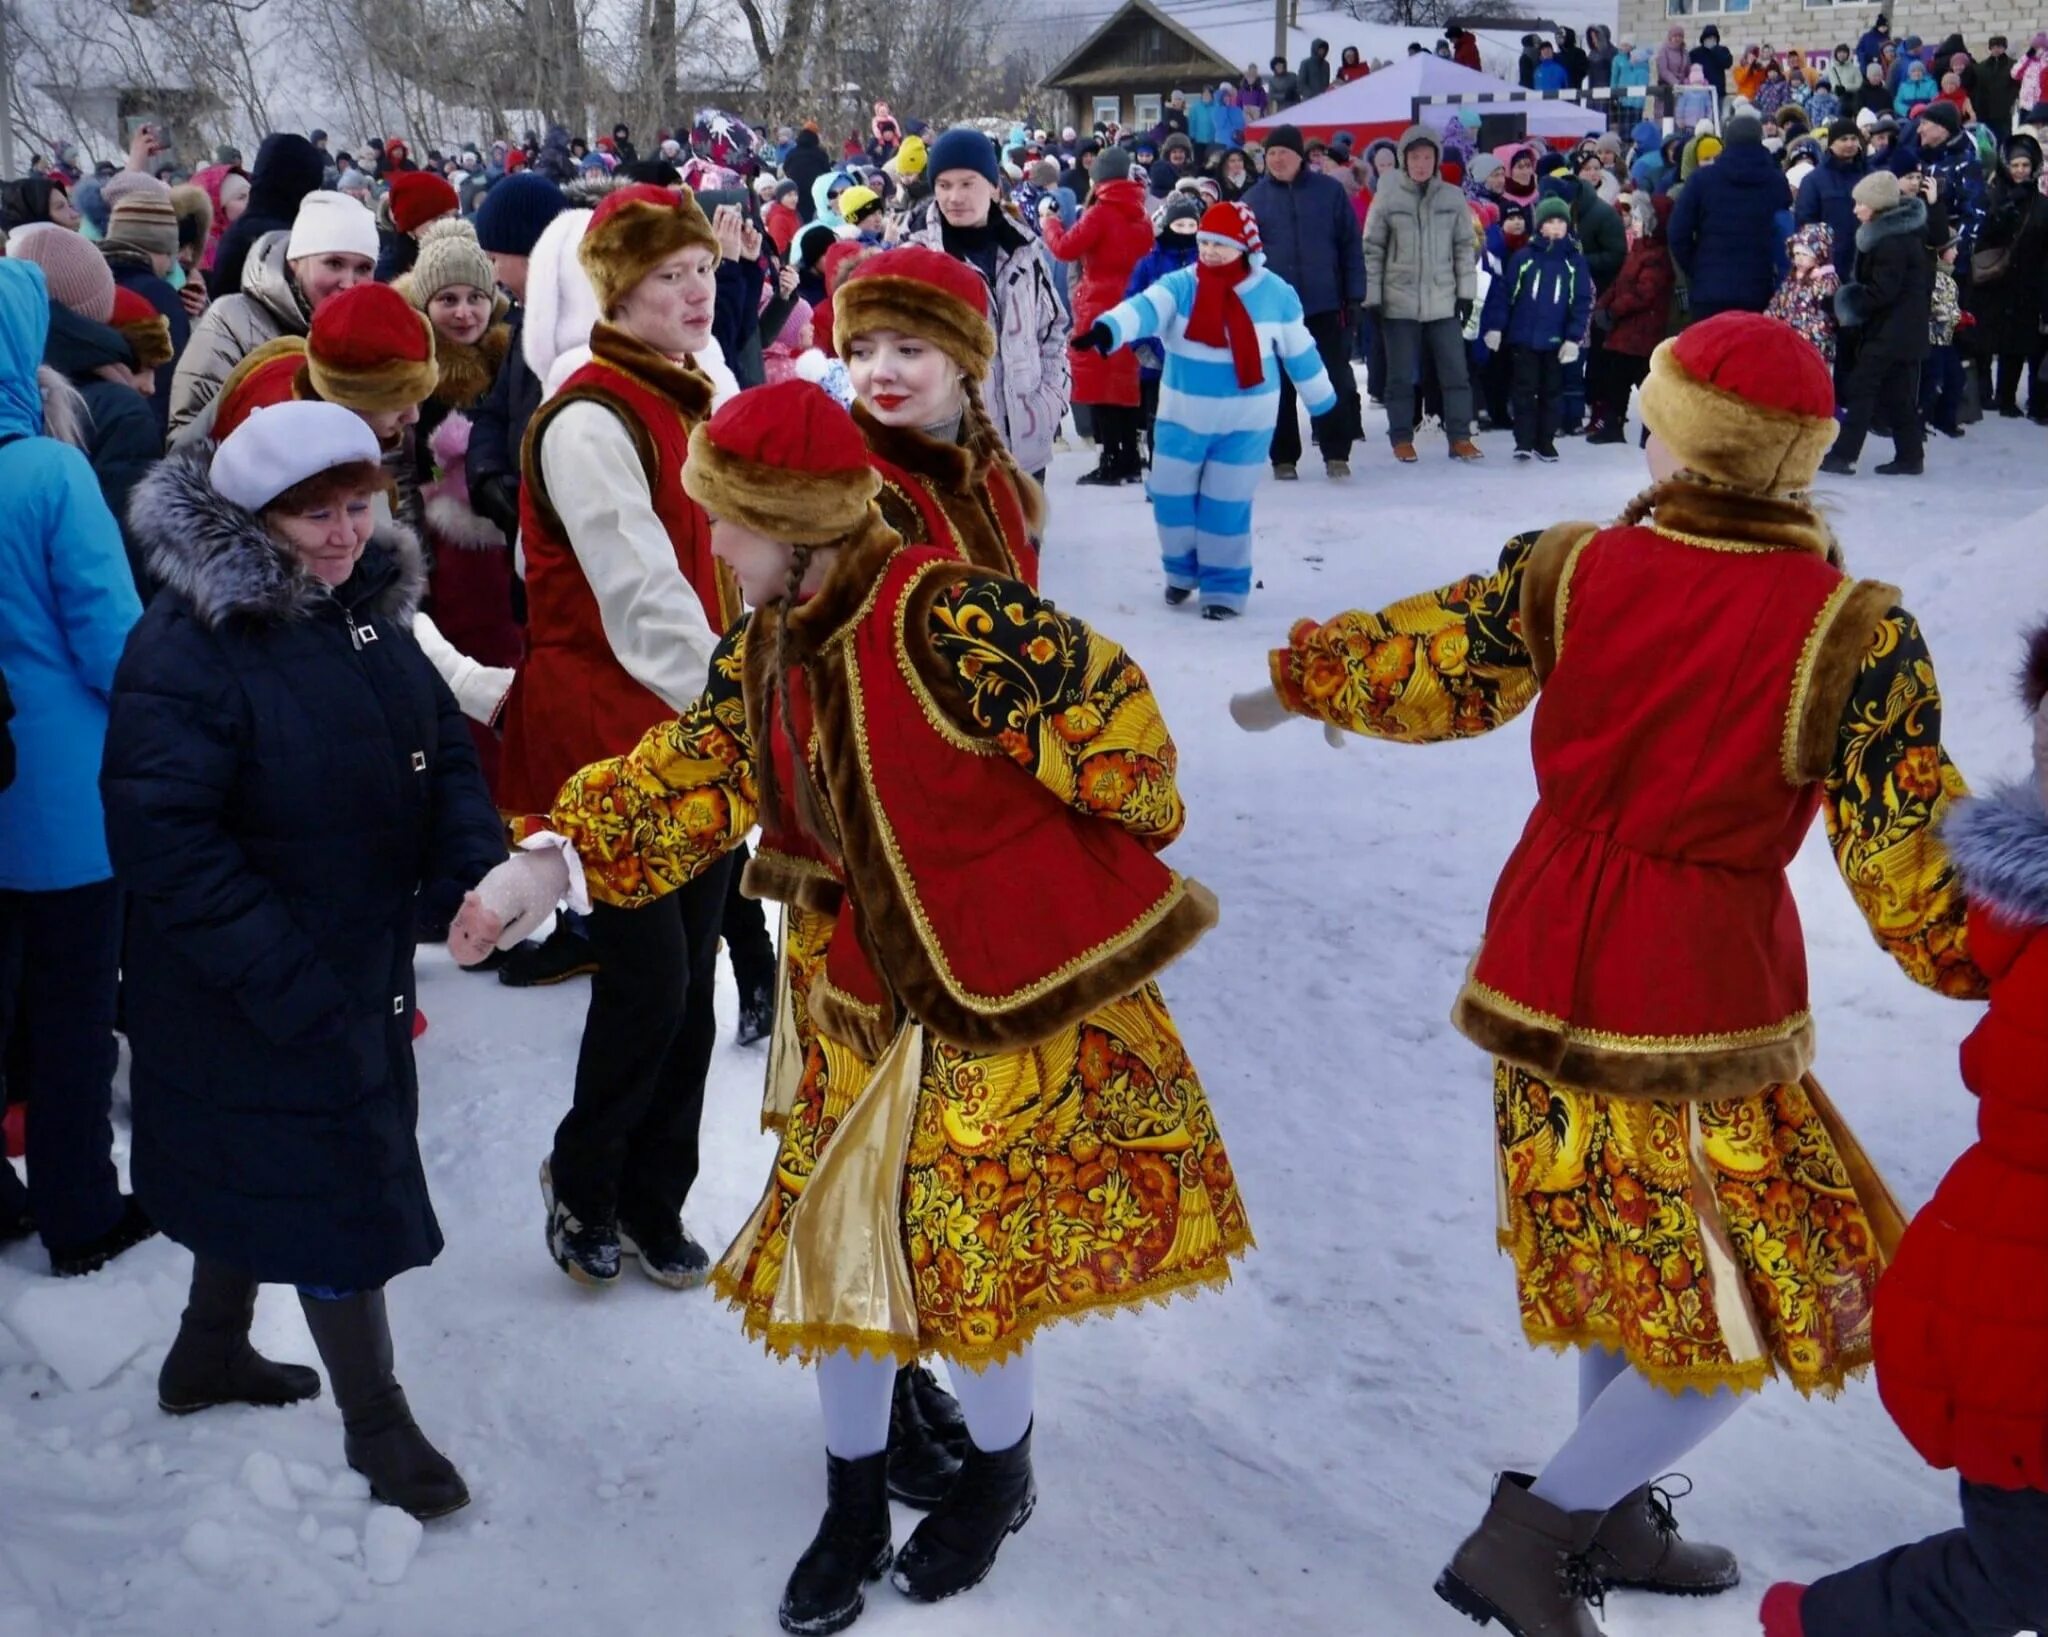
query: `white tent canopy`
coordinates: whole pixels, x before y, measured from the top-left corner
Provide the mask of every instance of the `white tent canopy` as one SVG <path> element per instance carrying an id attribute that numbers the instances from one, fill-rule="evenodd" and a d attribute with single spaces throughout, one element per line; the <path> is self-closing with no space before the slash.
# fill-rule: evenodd
<path id="1" fill-rule="evenodd" d="M 1338 130 L 1350 130 L 1359 142 L 1400 132 L 1414 122 L 1415 99 L 1460 96 L 1524 97 L 1528 94 L 1512 83 L 1426 53 L 1412 56 L 1250 125 L 1247 134 L 1254 139 L 1282 124 L 1293 124 L 1307 136 L 1327 140 Z M 1422 121 L 1434 130 L 1455 111 L 1476 131 L 1480 117 L 1488 113 L 1525 115 L 1527 135 L 1533 140 L 1576 138 L 1605 128 L 1605 111 L 1569 101 L 1536 99 L 1430 106 L 1423 108 Z"/>

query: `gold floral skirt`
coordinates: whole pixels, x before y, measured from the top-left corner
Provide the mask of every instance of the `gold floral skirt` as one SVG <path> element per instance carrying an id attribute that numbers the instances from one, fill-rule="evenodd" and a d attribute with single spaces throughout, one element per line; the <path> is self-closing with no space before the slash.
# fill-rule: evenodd
<path id="1" fill-rule="evenodd" d="M 1227 1282 L 1230 1262 L 1253 1244 L 1246 1214 L 1214 1117 L 1157 987 L 1150 983 L 1052 1039 L 1022 1052 L 973 1053 L 925 1037 L 899 1217 L 919 1328 L 916 1350 L 977 1367 L 1013 1355 L 1045 1324 Z M 762 1204 L 712 1276 L 714 1286 L 773 1353 L 809 1357 L 842 1346 L 889 1351 L 883 1338 L 812 1332 L 771 1314 L 786 1252 L 785 1224 L 828 1144 L 866 1087 L 869 1065 L 797 1017 L 802 1069 L 781 1122 L 781 1144 Z M 809 941 L 792 913 L 790 1000 L 799 1010 Z"/>
<path id="2" fill-rule="evenodd" d="M 1780 1374 L 1803 1394 L 1832 1394 L 1870 1362 L 1872 1298 L 1897 1221 L 1896 1207 L 1814 1083 L 1772 1085 L 1749 1097 L 1687 1104 L 1616 1099 L 1548 1083 L 1506 1062 L 1495 1063 L 1495 1107 L 1501 1163 L 1501 1245 L 1514 1257 L 1523 1330 L 1532 1343 L 1562 1349 L 1596 1344 L 1623 1353 L 1633 1367 L 1668 1389 L 1758 1388 Z"/>

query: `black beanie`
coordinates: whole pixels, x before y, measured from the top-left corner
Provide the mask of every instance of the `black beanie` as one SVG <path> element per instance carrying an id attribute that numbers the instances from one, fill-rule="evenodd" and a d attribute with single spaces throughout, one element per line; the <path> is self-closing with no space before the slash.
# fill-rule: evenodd
<path id="1" fill-rule="evenodd" d="M 1264 146 L 1268 151 L 1277 148 L 1289 151 L 1299 157 L 1306 157 L 1304 140 L 1298 127 L 1292 124 L 1284 124 L 1277 127 L 1265 137 Z"/>
<path id="2" fill-rule="evenodd" d="M 1848 138 L 1855 138 L 1860 144 L 1863 139 L 1863 133 L 1853 119 L 1839 118 L 1829 123 L 1826 130 L 1826 139 L 1829 144 Z"/>
<path id="3" fill-rule="evenodd" d="M 545 227 L 568 206 L 560 187 L 545 177 L 531 173 L 517 173 L 503 177 L 489 188 L 477 208 L 474 222 L 478 244 L 487 253 L 529 255 Z"/>
<path id="4" fill-rule="evenodd" d="M 1722 133 L 1725 147 L 1729 148 L 1761 146 L 1763 139 L 1762 121 L 1752 114 L 1738 114 L 1727 121 Z"/>

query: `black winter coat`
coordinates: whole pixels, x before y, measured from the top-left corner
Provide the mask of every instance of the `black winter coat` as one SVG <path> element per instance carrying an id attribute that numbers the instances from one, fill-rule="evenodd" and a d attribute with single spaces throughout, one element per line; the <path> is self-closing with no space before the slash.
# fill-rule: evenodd
<path id="1" fill-rule="evenodd" d="M 209 294 L 214 300 L 241 291 L 243 270 L 249 252 L 265 233 L 291 230 L 303 197 L 321 188 L 325 177 L 325 160 L 305 136 L 276 131 L 264 139 L 251 172 L 251 188 L 244 214 L 223 232 L 208 282 Z"/>
<path id="2" fill-rule="evenodd" d="M 1926 241 L 1928 214 L 1926 203 L 1910 195 L 1897 206 L 1878 215 L 1857 229 L 1853 282 L 1844 282 L 1836 297 L 1837 318 L 1844 325 L 1858 329 L 1859 358 L 1870 352 L 1901 362 L 1919 362 L 1928 355 L 1935 259 Z"/>
<path id="3" fill-rule="evenodd" d="M 1971 342 L 1980 354 L 2032 354 L 2039 343 L 2039 326 L 2048 292 L 2048 202 L 2031 183 L 2021 188 L 2002 174 L 1989 185 L 1984 225 L 1976 248 L 1979 256 L 1992 248 L 2009 252 L 2003 271 L 1990 282 L 1973 282 L 1965 293 L 1965 304 L 1978 321 Z"/>
<path id="4" fill-rule="evenodd" d="M 1777 286 L 1776 256 L 1785 236 L 1779 214 L 1791 210 L 1791 188 L 1770 152 L 1759 145 L 1730 147 L 1713 163 L 1699 168 L 1679 191 L 1669 230 L 1673 260 L 1685 276 L 1693 307 L 1738 308 L 1762 314 Z"/>
<path id="5" fill-rule="evenodd" d="M 469 886 L 507 850 L 462 715 L 409 632 L 424 578 L 416 542 L 395 528 L 373 538 L 349 581 L 332 594 L 291 562 L 255 517 L 218 497 L 208 481 L 205 448 L 169 457 L 136 491 L 135 518 L 164 587 L 133 632 L 115 678 L 101 781 L 111 857 L 132 909 L 124 960 L 126 1024 L 133 1052 L 133 1186 L 153 1220 L 176 1241 L 266 1281 L 364 1291 L 435 1258 L 442 1246 L 416 1141 L 418 1090 L 411 1044 L 415 897 L 423 882 L 449 878 Z"/>
<path id="6" fill-rule="evenodd" d="M 464 465 L 473 507 L 511 540 L 518 532 L 521 452 L 526 426 L 541 403 L 542 385 L 525 359 L 522 342 L 524 307 L 514 307 L 508 317 L 509 345 L 492 388 L 471 412 L 472 428 Z"/>
<path id="7" fill-rule="evenodd" d="M 131 289 L 145 299 L 168 321 L 173 357 L 155 370 L 155 390 L 148 403 L 157 422 L 160 445 L 167 437 L 169 403 L 177 359 L 183 354 L 191 334 L 191 320 L 182 300 L 166 279 L 157 276 L 145 256 L 102 248 L 117 285 Z"/>
<path id="8" fill-rule="evenodd" d="M 1839 273 L 1853 263 L 1853 247 L 1857 224 L 1852 193 L 1855 186 L 1870 171 L 1869 161 L 1860 154 L 1846 163 L 1828 152 L 1800 183 L 1794 207 L 1795 223 L 1800 226 L 1823 224 L 1831 229 L 1832 242 L 1831 255 Z"/>
<path id="9" fill-rule="evenodd" d="M 78 389 L 87 410 L 86 453 L 109 510 L 120 524 L 138 594 L 146 600 L 153 589 L 138 543 L 126 519 L 130 492 L 163 453 L 163 436 L 145 398 L 131 386 L 101 378 L 96 371 L 109 363 L 128 365 L 134 356 L 125 339 L 111 327 L 94 322 L 57 303 L 52 303 L 43 361 Z"/>
<path id="10" fill-rule="evenodd" d="M 1573 200 L 1574 230 L 1596 291 L 1608 288 L 1618 276 L 1627 256 L 1628 244 L 1625 227 L 1618 212 L 1601 197 L 1597 189 L 1580 179 L 1572 178 L 1578 193 Z"/>
<path id="11" fill-rule="evenodd" d="M 805 130 L 800 132 L 783 165 L 783 173 L 786 179 L 794 181 L 799 185 L 798 206 L 800 218 L 805 224 L 815 220 L 816 211 L 813 193 L 816 181 L 834 169 L 834 164 L 815 132 Z"/>

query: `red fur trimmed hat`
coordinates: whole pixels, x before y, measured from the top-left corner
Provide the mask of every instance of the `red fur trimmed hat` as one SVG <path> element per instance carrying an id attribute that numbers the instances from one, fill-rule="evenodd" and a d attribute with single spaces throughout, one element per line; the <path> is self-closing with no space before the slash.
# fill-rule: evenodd
<path id="1" fill-rule="evenodd" d="M 843 358 L 853 338 L 872 330 L 885 329 L 922 337 L 943 350 L 975 382 L 986 377 L 997 346 L 989 315 L 989 292 L 985 280 L 971 265 L 926 246 L 908 246 L 887 250 L 860 261 L 834 289 L 832 300 L 836 352 Z"/>
<path id="2" fill-rule="evenodd" d="M 216 442 L 224 441 L 254 410 L 294 400 L 296 384 L 305 361 L 306 345 L 303 337 L 285 336 L 266 342 L 245 356 L 228 375 L 215 401 L 216 409 L 211 435 Z"/>
<path id="3" fill-rule="evenodd" d="M 611 316 L 625 296 L 668 257 L 693 246 L 707 249 L 716 261 L 721 249 L 707 217 L 688 188 L 669 188 L 643 183 L 620 188 L 608 195 L 597 205 L 577 250 L 605 317 Z"/>
<path id="4" fill-rule="evenodd" d="M 434 338 L 429 320 L 390 285 L 360 284 L 330 299 L 315 315 L 307 339 L 305 367 L 310 387 L 319 398 L 364 413 L 393 412 L 425 401 L 439 383 Z"/>
<path id="5" fill-rule="evenodd" d="M 172 360 L 174 352 L 168 319 L 134 289 L 117 285 L 109 323 L 129 344 L 138 371 L 152 371 Z"/>
<path id="6" fill-rule="evenodd" d="M 1833 382 L 1828 364 L 1783 321 L 1732 311 L 1694 325 L 1655 349 L 1640 401 L 1645 422 L 1692 472 L 1735 488 L 1768 496 L 1807 490 L 1837 431 Z"/>
<path id="7" fill-rule="evenodd" d="M 458 198 L 452 185 L 440 175 L 425 171 L 401 171 L 392 178 L 389 188 L 389 207 L 393 223 L 401 232 L 412 235 L 428 222 L 457 212 L 460 208 Z"/>
<path id="8" fill-rule="evenodd" d="M 800 379 L 742 391 L 693 431 L 682 478 L 686 492 L 715 517 L 728 519 L 771 539 L 795 545 L 826 545 L 853 534 L 869 513 L 881 479 L 870 464 L 865 440 L 849 415 L 822 388 Z"/>

